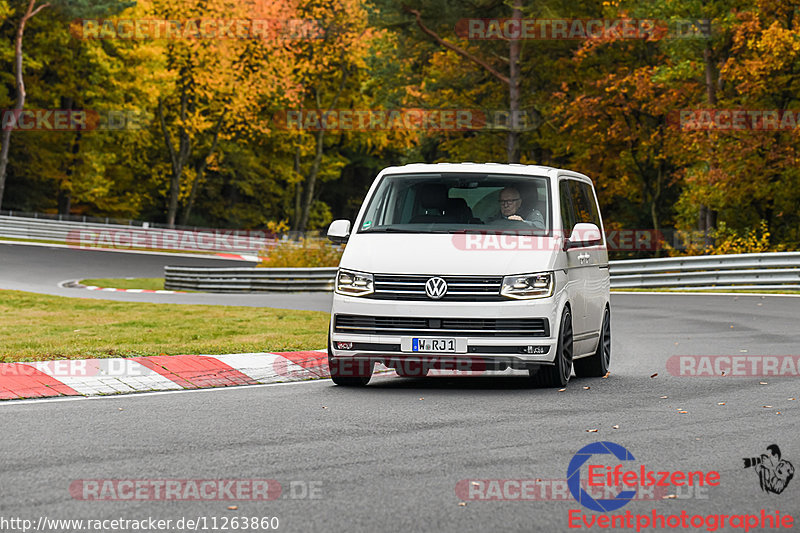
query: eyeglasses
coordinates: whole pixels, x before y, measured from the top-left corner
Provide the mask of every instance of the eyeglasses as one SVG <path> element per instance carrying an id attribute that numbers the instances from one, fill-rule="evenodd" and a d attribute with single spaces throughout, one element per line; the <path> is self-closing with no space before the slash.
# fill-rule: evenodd
<path id="1" fill-rule="evenodd" d="M 517 202 L 521 200 L 521 198 L 515 198 L 517 199 L 505 200 L 500 200 L 501 205 L 506 206 L 512 205 Z"/>

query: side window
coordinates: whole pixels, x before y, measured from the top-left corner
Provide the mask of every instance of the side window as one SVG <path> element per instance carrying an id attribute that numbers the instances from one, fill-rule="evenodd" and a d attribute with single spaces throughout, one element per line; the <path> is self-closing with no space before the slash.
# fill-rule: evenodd
<path id="1" fill-rule="evenodd" d="M 600 228 L 600 219 L 592 188 L 590 185 L 584 182 L 571 180 L 570 183 L 576 220 L 577 223 L 590 223 L 594 224 Z"/>
<path id="2" fill-rule="evenodd" d="M 559 192 L 562 224 L 565 237 L 569 237 L 575 224 L 575 215 L 573 211 L 573 198 L 570 191 L 569 180 L 560 180 L 559 187 Z"/>

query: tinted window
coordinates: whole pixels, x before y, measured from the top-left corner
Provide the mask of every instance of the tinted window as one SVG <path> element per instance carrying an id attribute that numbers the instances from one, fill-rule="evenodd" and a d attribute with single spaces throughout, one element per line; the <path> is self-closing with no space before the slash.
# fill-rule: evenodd
<path id="1" fill-rule="evenodd" d="M 570 188 L 572 193 L 574 210 L 576 219 L 576 223 L 592 223 L 600 228 L 600 218 L 597 207 L 592 188 L 589 184 L 581 181 L 570 180 Z"/>
<path id="2" fill-rule="evenodd" d="M 600 218 L 592 187 L 587 183 L 581 181 L 564 179 L 560 181 L 560 199 L 562 212 L 563 228 L 568 237 L 577 223 L 591 223 L 601 227 Z"/>
<path id="3" fill-rule="evenodd" d="M 569 236 L 575 224 L 575 216 L 573 210 L 573 200 L 569 184 L 569 180 L 561 180 L 559 186 L 560 208 L 561 208 L 562 226 L 566 236 Z"/>
<path id="4" fill-rule="evenodd" d="M 433 232 L 455 232 L 467 230 L 510 230 L 543 234 L 549 233 L 552 219 L 548 179 L 544 177 L 477 173 L 428 173 L 430 174 L 388 175 L 383 177 L 367 206 L 364 217 L 357 231 L 362 232 L 400 231 L 416 233 Z"/>

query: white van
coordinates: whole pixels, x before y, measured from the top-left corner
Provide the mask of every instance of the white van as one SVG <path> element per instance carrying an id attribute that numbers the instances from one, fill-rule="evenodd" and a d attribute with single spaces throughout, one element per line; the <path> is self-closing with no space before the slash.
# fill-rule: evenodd
<path id="1" fill-rule="evenodd" d="M 577 377 L 604 376 L 608 370 L 611 349 L 608 258 L 601 216 L 591 179 L 581 173 L 541 166 L 461 163 L 449 164 L 414 164 L 383 169 L 374 181 L 352 227 L 349 220 L 335 220 L 328 229 L 329 240 L 347 243 L 336 278 L 328 345 L 329 363 L 333 380 L 337 385 L 362 386 L 370 381 L 375 362 L 381 362 L 403 376 L 424 376 L 431 368 L 469 371 L 526 369 L 536 386 L 564 387 L 574 370 Z"/>

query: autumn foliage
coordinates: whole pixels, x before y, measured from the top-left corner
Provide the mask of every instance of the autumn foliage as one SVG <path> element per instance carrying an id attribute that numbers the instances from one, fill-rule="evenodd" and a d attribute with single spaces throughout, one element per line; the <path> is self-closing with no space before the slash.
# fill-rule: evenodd
<path id="1" fill-rule="evenodd" d="M 775 0 L 657 0 L 645 3 L 628 0 L 557 2 L 478 2 L 430 0 L 399 3 L 386 0 L 157 0 L 121 1 L 54 0 L 26 23 L 24 48 L 26 109 L 115 110 L 137 119 L 122 126 L 88 131 L 12 131 L 3 209 L 139 218 L 167 224 L 259 228 L 285 219 L 289 230 L 323 229 L 333 218 L 353 218 L 375 173 L 382 167 L 409 162 L 470 161 L 509 161 L 573 168 L 595 179 L 608 228 L 695 232 L 691 243 L 669 253 L 703 253 L 796 249 L 800 242 L 800 127 L 752 128 L 691 127 L 682 118 L 698 110 L 792 113 L 800 112 L 800 20 L 797 3 Z M 519 132 L 498 126 L 475 130 L 378 129 L 299 130 L 284 127 L 274 119 L 289 110 L 452 109 L 500 111 L 517 108 L 532 120 Z M 663 32 L 635 39 L 605 35 L 594 39 L 469 40 L 461 29 L 470 18 L 512 18 L 538 19 L 653 19 L 666 29 L 693 27 L 688 21 L 707 21 L 710 33 Z M 80 20 L 261 21 L 268 32 L 241 38 L 79 38 Z M 29 0 L 0 0 L 0 109 L 11 109 L 17 100 L 14 76 L 14 37 Z"/>

